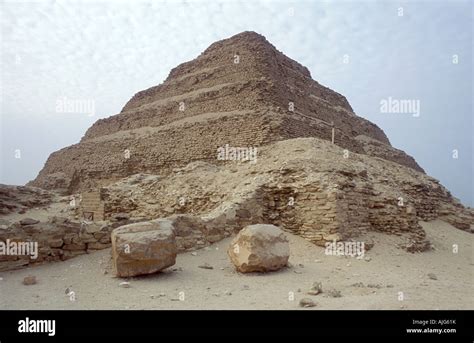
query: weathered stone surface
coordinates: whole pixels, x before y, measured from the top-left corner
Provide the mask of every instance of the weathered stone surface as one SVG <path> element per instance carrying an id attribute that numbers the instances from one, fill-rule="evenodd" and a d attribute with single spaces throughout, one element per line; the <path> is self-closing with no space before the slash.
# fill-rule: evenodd
<path id="1" fill-rule="evenodd" d="M 115 229 L 112 233 L 112 251 L 113 263 L 116 275 L 120 277 L 126 277 L 154 273 L 162 270 L 175 264 L 177 249 L 175 240 L 175 236 L 171 222 L 167 220 L 155 220 L 153 221 L 126 225 Z"/>
<path id="2" fill-rule="evenodd" d="M 113 215 L 112 218 L 115 221 L 121 221 L 130 219 L 130 215 L 126 213 L 117 213 Z"/>
<path id="3" fill-rule="evenodd" d="M 59 238 L 57 239 L 51 239 L 49 242 L 49 246 L 52 248 L 58 248 L 62 247 L 64 242 L 63 241 L 63 240 Z"/>
<path id="4" fill-rule="evenodd" d="M 33 225 L 39 223 L 39 221 L 35 219 L 30 218 L 27 218 L 20 220 L 20 224 L 25 226 L 28 225 Z"/>
<path id="5" fill-rule="evenodd" d="M 16 186 L 12 186 L 0 184 L 0 215 L 5 215 L 17 212 L 17 213 L 24 212 L 29 209 L 46 206 L 51 203 L 53 196 L 50 192 L 36 187 Z"/>
<path id="6" fill-rule="evenodd" d="M 87 249 L 90 250 L 100 250 L 105 249 L 111 247 L 111 243 L 104 243 L 92 242 L 87 244 Z"/>
<path id="7" fill-rule="evenodd" d="M 289 243 L 283 231 L 274 225 L 262 224 L 250 225 L 241 230 L 233 240 L 228 250 L 228 254 L 232 262 L 238 271 L 246 273 L 249 272 L 264 272 L 277 270 L 287 266 L 290 252 Z"/>

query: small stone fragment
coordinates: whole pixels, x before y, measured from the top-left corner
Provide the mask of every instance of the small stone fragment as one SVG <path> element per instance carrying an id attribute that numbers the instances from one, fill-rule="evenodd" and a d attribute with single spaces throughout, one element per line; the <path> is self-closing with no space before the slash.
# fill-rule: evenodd
<path id="1" fill-rule="evenodd" d="M 327 292 L 330 297 L 337 298 L 342 297 L 342 295 L 340 291 L 335 289 L 332 289 Z"/>
<path id="2" fill-rule="evenodd" d="M 316 303 L 310 299 L 308 298 L 304 298 L 300 300 L 299 305 L 301 307 L 307 308 L 311 307 L 315 307 L 316 305 Z"/>
<path id="3" fill-rule="evenodd" d="M 33 285 L 37 283 L 37 280 L 35 276 L 33 276 L 29 275 L 31 276 L 26 276 L 23 280 L 23 284 L 26 285 Z"/>
<path id="4" fill-rule="evenodd" d="M 204 263 L 204 264 L 198 266 L 198 268 L 206 269 L 211 270 L 213 269 L 213 266 L 209 265 L 208 263 Z"/>
<path id="5" fill-rule="evenodd" d="M 312 295 L 317 295 L 323 292 L 322 287 L 322 283 L 320 282 L 314 282 L 312 287 L 311 288 L 307 293 L 307 294 Z"/>
<path id="6" fill-rule="evenodd" d="M 39 221 L 35 219 L 29 218 L 25 218 L 21 220 L 20 219 L 20 224 L 23 226 L 29 225 L 33 225 L 39 223 Z"/>

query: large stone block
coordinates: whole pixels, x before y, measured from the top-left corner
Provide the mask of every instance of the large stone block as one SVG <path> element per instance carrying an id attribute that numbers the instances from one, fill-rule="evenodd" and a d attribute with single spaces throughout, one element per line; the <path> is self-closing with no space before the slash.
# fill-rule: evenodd
<path id="1" fill-rule="evenodd" d="M 238 271 L 246 273 L 249 272 L 264 272 L 277 270 L 287 266 L 290 252 L 289 244 L 288 240 L 282 230 L 273 225 L 263 224 L 256 224 L 247 226 L 239 232 L 232 242 L 228 250 L 228 255 Z"/>
<path id="2" fill-rule="evenodd" d="M 124 277 L 155 273 L 175 264 L 177 249 L 173 227 L 170 221 L 166 220 L 154 220 L 154 221 L 135 223 L 119 227 L 112 232 L 112 252 L 114 269 L 117 276 Z"/>

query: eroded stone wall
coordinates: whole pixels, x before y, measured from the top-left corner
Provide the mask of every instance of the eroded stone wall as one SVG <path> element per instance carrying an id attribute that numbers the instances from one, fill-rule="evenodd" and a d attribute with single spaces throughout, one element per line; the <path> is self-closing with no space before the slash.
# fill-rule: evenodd
<path id="1" fill-rule="evenodd" d="M 109 224 L 105 223 L 90 223 L 72 222 L 65 218 L 54 218 L 48 222 L 38 223 L 31 225 L 22 225 L 19 223 L 14 223 L 6 229 L 0 230 L 0 241 L 7 243 L 8 241 L 23 242 L 36 242 L 38 245 L 38 255 L 36 259 L 29 258 L 31 256 L 7 255 L 0 255 L 0 271 L 18 268 L 33 264 L 45 262 L 65 260 L 79 255 L 110 247 L 110 234 L 113 229 L 119 225 L 118 223 Z"/>

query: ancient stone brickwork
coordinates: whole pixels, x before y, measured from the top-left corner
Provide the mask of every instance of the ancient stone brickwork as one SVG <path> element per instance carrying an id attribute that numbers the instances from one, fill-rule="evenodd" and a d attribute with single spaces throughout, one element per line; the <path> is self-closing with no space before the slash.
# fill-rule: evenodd
<path id="1" fill-rule="evenodd" d="M 69 147 L 65 153 L 80 165 L 88 167 L 77 172 L 74 164 L 65 167 L 63 163 L 64 153 L 55 153 L 51 155 L 45 168 L 41 172 L 39 177 L 62 170 L 67 174 L 75 175 L 79 180 L 70 191 L 76 191 L 104 185 L 120 178 L 141 172 L 165 174 L 175 168 L 184 166 L 192 161 L 203 160 L 217 162 L 217 149 L 228 144 L 235 147 L 257 147 L 269 141 L 271 125 L 268 117 L 255 112 L 225 116 L 187 123 L 182 126 L 162 128 L 150 132 L 145 139 L 136 138 L 132 135 L 110 140 L 106 139 L 90 140 L 82 144 Z M 125 151 L 129 151 L 129 158 L 126 158 Z"/>
<path id="2" fill-rule="evenodd" d="M 150 104 L 141 106 L 127 112 L 123 112 L 118 115 L 97 121 L 86 133 L 82 140 L 83 142 L 98 137 L 112 134 L 121 131 L 136 129 L 144 127 L 157 127 L 174 123 L 178 126 L 187 119 L 192 121 L 194 116 L 202 116 L 223 113 L 233 113 L 241 111 L 257 111 L 262 108 L 258 103 L 265 103 L 265 90 L 268 86 L 267 82 L 263 80 L 247 80 L 247 81 L 228 83 L 211 88 L 202 88 L 199 92 L 185 93 L 179 96 L 162 100 L 158 100 Z M 246 99 L 246 101 L 239 101 L 236 97 L 236 93 L 241 98 Z"/>
<path id="3" fill-rule="evenodd" d="M 253 32 L 246 32 L 213 44 L 196 59 L 183 64 L 172 70 L 163 84 L 135 94 L 119 114 L 97 121 L 86 133 L 80 143 L 51 154 L 43 169 L 30 185 L 42 187 L 66 187 L 69 193 L 109 184 L 120 178 L 138 173 L 166 173 L 170 170 L 196 160 L 215 161 L 215 150 L 219 145 L 230 144 L 238 147 L 261 146 L 275 141 L 299 137 L 318 137 L 331 141 L 331 127 L 335 128 L 335 144 L 354 152 L 367 154 L 394 161 L 423 172 L 412 158 L 391 148 L 390 143 L 382 130 L 372 123 L 355 115 L 345 97 L 321 85 L 312 79 L 308 69 L 282 54 L 263 37 Z M 365 136 L 371 139 L 371 143 L 357 141 L 356 136 Z M 130 158 L 124 158 L 125 151 L 130 151 Z M 289 102 L 293 102 L 294 110 L 289 110 Z"/>
<path id="4" fill-rule="evenodd" d="M 297 234 L 317 244 L 324 244 L 325 238 L 330 239 L 337 231 L 339 224 L 336 218 L 337 211 L 335 199 L 328 199 L 328 195 L 318 184 L 308 185 L 303 189 L 296 189 L 289 187 L 279 189 L 277 188 L 264 190 L 266 194 L 265 199 L 267 202 L 262 205 L 266 208 L 265 215 L 265 222 L 269 222 L 295 234 Z"/>
<path id="5" fill-rule="evenodd" d="M 99 190 L 88 192 L 84 192 L 81 194 L 80 209 L 81 216 L 83 219 L 97 221 L 101 221 L 105 219 L 105 215 L 103 197 L 100 188 Z"/>
<path id="6" fill-rule="evenodd" d="M 110 222 L 72 222 L 64 218 L 54 218 L 49 222 L 30 225 L 12 224 L 6 229 L 0 231 L 0 241 L 33 242 L 38 242 L 38 256 L 35 260 L 27 256 L 0 255 L 0 271 L 10 270 L 45 262 L 65 260 L 80 255 L 111 247 L 111 232 L 117 227 L 133 223 L 150 220 L 147 218 L 139 218 Z M 178 252 L 190 251 L 205 247 L 237 232 L 244 226 L 256 222 L 261 222 L 261 216 L 256 208 L 257 204 L 253 201 L 249 201 L 241 206 L 236 204 L 229 207 L 222 207 L 206 216 L 197 216 L 185 214 L 178 214 L 167 217 L 173 225 Z"/>
<path id="7" fill-rule="evenodd" d="M 72 222 L 64 218 L 55 218 L 47 222 L 24 226 L 18 223 L 11 224 L 7 229 L 0 232 L 0 241 L 6 242 L 7 239 L 21 242 L 25 242 L 29 241 L 38 243 L 38 256 L 35 260 L 27 256 L 4 255 L 0 256 L 0 271 L 12 269 L 43 262 L 65 260 L 75 256 L 110 247 L 110 234 L 114 227 L 117 227 L 116 223 L 111 225 L 96 223 L 81 224 L 80 222 Z"/>

